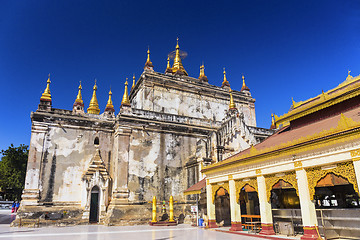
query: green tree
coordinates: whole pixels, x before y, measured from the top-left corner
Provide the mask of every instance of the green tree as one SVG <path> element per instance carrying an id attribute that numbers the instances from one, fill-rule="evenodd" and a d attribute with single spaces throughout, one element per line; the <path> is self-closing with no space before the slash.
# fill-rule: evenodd
<path id="1" fill-rule="evenodd" d="M 28 155 L 29 150 L 27 145 L 22 144 L 18 147 L 14 147 L 12 143 L 11 146 L 6 150 L 1 150 L 2 157 L 0 163 L 0 187 L 1 189 L 9 200 L 13 200 L 17 199 L 20 200 L 22 191 L 24 187 L 25 178 Z"/>

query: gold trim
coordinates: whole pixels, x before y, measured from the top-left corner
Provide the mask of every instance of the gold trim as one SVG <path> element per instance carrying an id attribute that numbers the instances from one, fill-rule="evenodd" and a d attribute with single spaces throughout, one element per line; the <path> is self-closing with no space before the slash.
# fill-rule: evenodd
<path id="1" fill-rule="evenodd" d="M 246 185 L 248 185 L 254 188 L 257 193 L 258 191 L 257 178 L 255 177 L 256 178 L 252 178 L 248 181 L 244 181 L 244 179 L 240 180 L 235 180 L 236 197 L 236 198 L 239 203 L 240 193 L 242 188 Z"/>
<path id="2" fill-rule="evenodd" d="M 295 170 L 298 170 L 303 169 L 302 164 L 302 162 L 300 161 L 296 161 L 298 162 L 294 162 L 294 166 Z"/>
<path id="3" fill-rule="evenodd" d="M 360 156 L 360 148 L 358 149 L 352 150 L 350 151 L 351 157 L 352 158 Z"/>
<path id="4" fill-rule="evenodd" d="M 228 182 L 222 183 L 221 184 L 219 183 L 210 185 L 212 186 L 212 201 L 214 204 L 215 200 L 215 197 L 217 192 L 220 188 L 224 188 L 228 193 L 229 194 L 230 194 L 229 187 L 229 183 Z"/>
<path id="5" fill-rule="evenodd" d="M 233 176 L 231 175 L 229 175 L 228 178 L 228 180 L 233 180 Z"/>
<path id="6" fill-rule="evenodd" d="M 273 159 L 275 157 L 284 157 L 289 155 L 300 154 L 307 151 L 320 150 L 318 148 L 330 146 L 341 143 L 354 141 L 360 139 L 360 122 L 354 122 L 352 119 L 342 116 L 338 123 L 337 127 L 317 133 L 313 135 L 304 137 L 298 139 L 260 150 L 254 150 L 247 154 L 231 157 L 223 161 L 208 166 L 203 169 L 204 174 L 209 174 L 225 170 L 230 170 L 242 166 Z M 255 149 L 255 147 L 251 148 Z"/>
<path id="7" fill-rule="evenodd" d="M 258 175 L 262 173 L 261 169 L 256 169 L 255 173 Z"/>
<path id="8" fill-rule="evenodd" d="M 348 86 L 343 86 L 343 83 L 334 89 L 330 90 L 324 94 L 324 92 L 317 96 L 306 101 L 293 104 L 294 105 L 294 109 L 283 115 L 279 117 L 275 116 L 276 123 L 276 127 L 282 124 L 284 126 L 288 125 L 290 121 L 297 119 L 323 109 L 357 96 L 360 95 L 360 87 L 359 89 L 360 84 L 356 83 L 350 87 L 349 85 L 358 80 L 359 80 L 359 77 L 356 78 L 354 78 L 354 81 L 349 82 Z M 329 92 L 331 95 L 330 97 Z"/>
<path id="9" fill-rule="evenodd" d="M 291 184 L 292 186 L 296 191 L 297 196 L 299 196 L 298 189 L 298 185 L 297 183 L 295 171 L 290 171 L 292 172 L 285 172 L 283 176 L 278 176 L 275 174 L 273 174 L 265 176 L 266 190 L 268 203 L 269 201 L 270 203 L 271 191 L 273 187 L 273 186 L 281 180 Z"/>
<path id="10" fill-rule="evenodd" d="M 186 195 L 199 194 L 201 194 L 201 190 L 195 190 L 193 191 L 185 192 L 182 194 Z"/>
<path id="11" fill-rule="evenodd" d="M 338 163 L 336 167 L 336 168 L 329 169 L 325 170 L 320 166 L 307 169 L 306 169 L 309 187 L 310 197 L 311 200 L 314 200 L 315 190 L 315 188 L 319 180 L 320 180 L 324 177 L 329 173 L 332 173 L 338 176 L 340 176 L 346 179 L 354 186 L 354 189 L 360 196 L 357 181 L 354 168 L 352 161 L 347 161 L 349 162 Z"/>

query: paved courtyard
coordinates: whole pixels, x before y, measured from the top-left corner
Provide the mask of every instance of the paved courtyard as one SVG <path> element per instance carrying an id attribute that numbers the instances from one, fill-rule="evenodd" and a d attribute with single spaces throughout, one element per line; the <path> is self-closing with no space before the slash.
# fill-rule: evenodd
<path id="1" fill-rule="evenodd" d="M 146 225 L 138 226 L 113 226 L 109 227 L 101 225 L 85 225 L 66 227 L 52 227 L 30 228 L 24 227 L 20 228 L 16 227 L 9 227 L 9 221 L 16 216 L 8 210 L 0 210 L 0 240 L 4 239 L 9 240 L 15 239 L 28 240 L 41 240 L 45 239 L 58 240 L 62 239 L 79 240 L 110 240 L 114 239 L 137 240 L 218 240 L 222 239 L 231 240 L 249 240 L 264 239 L 253 236 L 248 236 L 226 233 L 213 230 L 206 230 L 202 228 L 193 227 L 189 225 L 182 224 L 174 227 L 155 227 Z"/>

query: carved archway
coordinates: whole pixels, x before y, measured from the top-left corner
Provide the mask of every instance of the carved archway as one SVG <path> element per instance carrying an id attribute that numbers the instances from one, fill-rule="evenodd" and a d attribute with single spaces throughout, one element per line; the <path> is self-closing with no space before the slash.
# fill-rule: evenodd
<path id="1" fill-rule="evenodd" d="M 246 181 L 244 180 L 235 180 L 235 184 L 237 200 L 239 203 L 240 192 L 242 188 L 246 185 L 248 185 L 254 188 L 257 193 L 258 191 L 257 178 L 252 178 Z"/>
<path id="2" fill-rule="evenodd" d="M 229 189 L 229 183 L 227 182 L 223 183 L 214 184 L 210 185 L 212 186 L 212 201 L 214 204 L 215 200 L 216 194 L 219 189 L 220 188 L 224 188 L 228 193 L 230 192 Z"/>
<path id="3" fill-rule="evenodd" d="M 336 175 L 340 176 L 344 178 L 352 184 L 356 193 L 360 195 L 359 193 L 359 189 L 357 183 L 354 167 L 352 162 L 351 161 L 347 162 L 335 164 L 337 165 L 332 168 L 324 169 L 322 166 L 306 169 L 309 187 L 310 197 L 311 200 L 314 200 L 315 190 L 317 183 L 329 173 L 332 173 Z"/>
<path id="4" fill-rule="evenodd" d="M 299 196 L 298 189 L 298 185 L 297 183 L 295 171 L 289 171 L 291 172 L 287 172 L 282 175 L 277 174 L 273 174 L 265 176 L 266 188 L 267 197 L 267 201 L 270 202 L 271 195 L 271 191 L 274 185 L 280 181 L 281 180 L 282 180 L 292 185 L 292 186 L 296 191 L 297 196 Z"/>

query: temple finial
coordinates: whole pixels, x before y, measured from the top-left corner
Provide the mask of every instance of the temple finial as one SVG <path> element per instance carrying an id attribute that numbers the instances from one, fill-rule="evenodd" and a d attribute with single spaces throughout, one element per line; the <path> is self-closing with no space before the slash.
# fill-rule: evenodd
<path id="1" fill-rule="evenodd" d="M 115 111 L 112 100 L 112 93 L 111 88 L 110 86 L 109 96 L 107 104 L 105 110 L 105 112 L 115 112 Z"/>
<path id="2" fill-rule="evenodd" d="M 133 81 L 131 89 L 131 92 L 134 88 L 135 86 L 135 74 L 133 74 Z"/>
<path id="3" fill-rule="evenodd" d="M 147 60 L 145 64 L 144 69 L 153 70 L 153 65 L 150 59 L 150 51 L 148 46 L 147 55 Z"/>
<path id="4" fill-rule="evenodd" d="M 128 95 L 128 86 L 127 88 L 128 84 L 127 80 L 128 80 L 126 77 L 125 88 L 125 89 L 121 104 L 121 105 L 130 106 L 131 106 Z"/>
<path id="5" fill-rule="evenodd" d="M 82 93 L 81 95 L 82 88 L 81 81 L 80 81 L 78 89 L 78 93 L 75 101 L 73 105 L 73 113 L 76 114 L 83 114 L 84 112 L 84 104 L 82 98 Z"/>
<path id="6" fill-rule="evenodd" d="M 100 112 L 99 106 L 96 95 L 97 87 L 96 83 L 96 79 L 95 78 L 95 83 L 93 89 L 93 94 L 90 102 L 89 107 L 87 110 L 87 113 L 93 114 L 97 114 L 97 116 Z"/>
<path id="7" fill-rule="evenodd" d="M 50 88 L 50 82 L 51 84 L 50 78 L 50 74 L 49 72 L 47 83 L 46 89 L 44 91 L 40 99 L 42 101 L 46 101 L 50 102 L 52 101 L 51 97 Z"/>
<path id="8" fill-rule="evenodd" d="M 199 81 L 200 80 L 208 82 L 208 79 L 205 74 L 204 70 L 205 68 L 203 63 L 200 67 Z"/>
<path id="9" fill-rule="evenodd" d="M 250 91 L 250 89 L 246 86 L 245 82 L 245 78 L 243 74 L 242 77 L 243 84 L 241 90 L 242 91 L 247 90 L 245 91 Z"/>
<path id="10" fill-rule="evenodd" d="M 81 80 L 78 88 L 78 92 L 75 102 L 77 102 L 83 104 L 82 96 L 81 92 L 82 90 Z"/>
<path id="11" fill-rule="evenodd" d="M 229 89 L 230 97 L 229 110 L 237 109 L 236 108 L 236 106 L 234 102 L 231 88 Z"/>
<path id="12" fill-rule="evenodd" d="M 275 129 L 276 128 L 275 121 L 274 113 L 272 113 L 271 116 L 271 124 L 270 129 Z"/>
<path id="13" fill-rule="evenodd" d="M 177 38 L 177 43 L 175 51 L 175 55 L 174 62 L 172 69 L 173 73 L 179 75 L 184 75 L 188 76 L 188 74 L 184 68 L 182 64 L 180 53 L 180 48 L 178 42 L 179 38 Z"/>
<path id="14" fill-rule="evenodd" d="M 222 86 L 220 87 L 228 86 L 226 87 L 230 87 L 230 83 L 227 81 L 225 67 L 223 69 L 224 78 L 223 79 Z"/>
<path id="15" fill-rule="evenodd" d="M 171 67 L 170 64 L 170 59 L 168 55 L 167 60 L 167 66 L 165 72 L 166 73 L 172 73 L 173 72 Z"/>

